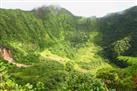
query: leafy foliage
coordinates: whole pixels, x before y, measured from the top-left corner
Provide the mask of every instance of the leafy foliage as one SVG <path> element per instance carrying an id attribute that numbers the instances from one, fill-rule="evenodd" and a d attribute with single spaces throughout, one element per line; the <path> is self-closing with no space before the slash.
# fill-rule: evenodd
<path id="1" fill-rule="evenodd" d="M 93 77 L 91 76 L 93 75 L 87 74 L 81 74 L 76 72 L 72 72 L 70 75 L 69 77 L 68 75 L 67 81 L 65 83 L 64 90 L 67 91 L 71 91 L 69 90 L 73 91 L 77 90 L 78 91 L 106 91 L 106 89 L 104 83 L 103 83 L 99 80 Z"/>
<path id="2" fill-rule="evenodd" d="M 0 90 L 3 91 L 9 91 L 14 90 L 25 91 L 29 90 L 30 91 L 34 91 L 34 89 L 32 85 L 28 83 L 27 84 L 23 86 L 18 84 L 12 79 L 9 77 L 9 73 L 6 71 L 9 69 L 6 68 L 6 64 L 2 62 L 1 61 L 0 59 Z"/>

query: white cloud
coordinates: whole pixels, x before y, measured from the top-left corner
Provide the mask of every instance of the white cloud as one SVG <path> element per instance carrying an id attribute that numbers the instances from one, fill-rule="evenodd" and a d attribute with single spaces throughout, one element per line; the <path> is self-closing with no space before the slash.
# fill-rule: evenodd
<path id="1" fill-rule="evenodd" d="M 63 1 L 51 0 L 20 0 L 22 1 L 16 0 L 2 0 L 2 6 L 1 6 L 2 8 L 13 9 L 19 8 L 25 10 L 30 10 L 34 8 L 39 7 L 43 5 L 58 5 L 67 9 L 73 13 L 74 15 L 85 16 L 87 17 L 92 16 L 98 16 L 98 17 L 106 15 L 108 13 L 114 12 L 121 11 L 130 7 L 136 5 L 136 1 L 134 0 L 129 0 L 131 1 L 127 0 L 94 0 L 90 1 L 86 0 L 71 0 L 67 1 L 69 0 L 64 1 L 62 0 Z"/>

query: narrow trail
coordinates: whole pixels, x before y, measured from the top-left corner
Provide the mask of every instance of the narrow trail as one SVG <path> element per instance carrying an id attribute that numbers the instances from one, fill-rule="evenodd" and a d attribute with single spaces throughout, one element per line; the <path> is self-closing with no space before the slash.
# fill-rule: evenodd
<path id="1" fill-rule="evenodd" d="M 12 64 L 19 68 L 26 67 L 30 67 L 32 65 L 27 65 L 19 63 L 18 63 L 14 60 L 12 59 L 14 58 L 2 58 L 10 64 Z"/>
<path id="2" fill-rule="evenodd" d="M 64 64 L 66 63 L 66 59 L 63 58 L 59 56 L 54 57 L 56 56 L 52 57 L 54 56 L 49 56 L 47 57 L 43 57 L 46 59 L 59 62 L 59 63 Z"/>
<path id="3" fill-rule="evenodd" d="M 16 67 L 20 68 L 24 67 L 28 67 L 32 65 L 27 65 L 15 62 L 13 59 L 9 59 L 11 60 L 5 60 L 10 64 L 16 65 Z"/>
<path id="4" fill-rule="evenodd" d="M 69 58 L 65 58 L 51 53 L 50 51 L 46 50 L 40 53 L 40 54 L 42 58 L 52 61 L 56 61 L 62 64 L 64 64 L 69 60 L 71 60 Z"/>

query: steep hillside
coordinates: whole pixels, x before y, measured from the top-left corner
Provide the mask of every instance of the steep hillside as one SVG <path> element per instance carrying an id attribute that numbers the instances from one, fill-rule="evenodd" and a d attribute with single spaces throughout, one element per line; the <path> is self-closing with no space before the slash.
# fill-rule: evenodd
<path id="1" fill-rule="evenodd" d="M 137 55 L 136 41 L 137 37 L 136 39 L 137 27 L 136 29 L 137 23 L 137 6 L 133 7 L 122 12 L 116 13 L 111 14 L 100 19 L 100 32 L 102 32 L 102 38 L 101 42 L 103 47 L 104 47 L 107 49 L 105 50 L 106 52 L 108 48 L 108 52 L 112 52 L 111 51 L 115 54 L 114 55 L 110 53 L 108 56 L 111 57 L 119 55 L 136 56 L 137 56 L 136 53 Z"/>

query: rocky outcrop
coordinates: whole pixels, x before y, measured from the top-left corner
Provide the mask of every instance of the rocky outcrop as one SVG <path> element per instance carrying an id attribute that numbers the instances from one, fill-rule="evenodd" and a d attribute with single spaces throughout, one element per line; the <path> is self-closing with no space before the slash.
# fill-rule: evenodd
<path id="1" fill-rule="evenodd" d="M 29 65 L 20 64 L 15 62 L 12 56 L 11 50 L 9 48 L 2 46 L 0 46 L 0 57 L 9 63 L 16 65 L 18 67 L 28 67 Z"/>

